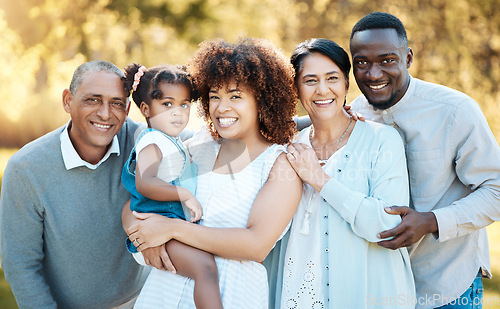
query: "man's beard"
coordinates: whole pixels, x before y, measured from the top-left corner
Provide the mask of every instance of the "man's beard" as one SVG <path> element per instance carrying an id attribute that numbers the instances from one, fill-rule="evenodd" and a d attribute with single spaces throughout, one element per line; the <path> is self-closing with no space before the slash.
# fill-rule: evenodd
<path id="1" fill-rule="evenodd" d="M 383 102 L 381 102 L 375 103 L 371 101 L 365 96 L 367 99 L 368 103 L 374 107 L 376 109 L 384 110 L 389 108 L 395 104 L 396 103 L 396 99 L 400 91 L 397 92 L 392 94 L 390 98 L 387 100 Z"/>

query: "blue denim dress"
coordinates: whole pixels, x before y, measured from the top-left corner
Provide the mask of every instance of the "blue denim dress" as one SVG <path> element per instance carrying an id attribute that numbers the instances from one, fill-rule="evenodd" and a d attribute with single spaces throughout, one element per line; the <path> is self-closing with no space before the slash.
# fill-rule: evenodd
<path id="1" fill-rule="evenodd" d="M 177 218 L 185 220 L 184 212 L 180 201 L 155 201 L 144 196 L 137 191 L 135 179 L 136 153 L 135 146 L 123 168 L 121 177 L 123 185 L 131 194 L 130 210 L 143 213 L 156 213 L 171 218 Z M 176 139 L 161 132 L 166 137 L 176 145 L 179 151 L 184 157 L 185 163 L 180 177 L 170 182 L 172 185 L 184 187 L 196 195 L 196 191 L 198 167 L 192 160 L 184 145 Z M 126 242 L 128 251 L 132 253 L 138 252 L 136 248 L 127 237 Z M 146 133 L 158 130 L 148 128 L 142 132 L 138 138 L 136 144 Z"/>

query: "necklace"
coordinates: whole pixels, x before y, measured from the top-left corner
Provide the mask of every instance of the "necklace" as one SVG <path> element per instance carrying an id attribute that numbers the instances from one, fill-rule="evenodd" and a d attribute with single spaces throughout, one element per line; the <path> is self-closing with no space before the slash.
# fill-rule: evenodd
<path id="1" fill-rule="evenodd" d="M 350 121 L 348 126 L 339 139 L 335 142 L 325 146 L 321 147 L 316 147 L 318 148 L 312 147 L 312 138 L 314 131 L 314 127 L 311 127 L 309 137 L 312 149 L 316 150 L 320 150 L 325 149 L 331 147 L 336 144 L 337 144 L 337 147 L 335 151 L 337 151 L 339 150 L 343 139 L 349 130 L 352 123 L 352 117 L 350 117 Z"/>

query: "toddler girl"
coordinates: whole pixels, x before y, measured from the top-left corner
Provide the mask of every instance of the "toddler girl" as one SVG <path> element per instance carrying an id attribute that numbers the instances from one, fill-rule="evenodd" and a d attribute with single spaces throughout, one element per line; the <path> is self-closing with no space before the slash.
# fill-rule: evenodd
<path id="1" fill-rule="evenodd" d="M 132 88 L 132 98 L 146 119 L 148 127 L 138 138 L 129 158 L 122 171 L 122 182 L 131 195 L 130 207 L 132 211 L 160 214 L 172 218 L 185 219 L 182 203 L 189 210 L 192 223 L 200 220 L 202 213 L 201 205 L 195 197 L 197 166 L 193 163 L 187 150 L 178 136 L 188 123 L 194 88 L 190 77 L 182 68 L 174 66 L 164 66 L 147 69 L 139 64 L 131 64 L 125 68 L 127 85 Z M 166 243 L 168 254 L 178 274 L 195 280 L 194 299 L 197 308 L 223 308 L 219 290 L 217 267 L 212 254 L 203 251 L 174 240 Z M 137 247 L 141 244 L 139 239 L 135 239 L 133 243 L 127 238 L 127 247 L 138 259 Z"/>

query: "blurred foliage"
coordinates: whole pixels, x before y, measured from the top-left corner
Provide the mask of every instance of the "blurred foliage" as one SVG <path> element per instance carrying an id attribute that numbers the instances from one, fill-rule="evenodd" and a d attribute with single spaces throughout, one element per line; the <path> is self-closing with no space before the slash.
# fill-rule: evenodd
<path id="1" fill-rule="evenodd" d="M 372 11 L 386 11 L 398 16 L 406 26 L 411 46 L 415 54 L 415 60 L 410 71 L 413 76 L 452 87 L 468 94 L 480 104 L 495 135 L 500 139 L 500 89 L 500 0 L 349 0 L 277 0 L 273 1 L 255 0 L 92 0 L 0 0 L 0 30 L 2 34 L 0 60 L 3 64 L 0 91 L 4 96 L 0 104 L 0 147 L 18 147 L 66 122 L 68 118 L 61 107 L 61 91 L 69 85 L 73 70 L 85 60 L 104 59 L 123 67 L 132 62 L 138 62 L 148 66 L 164 63 L 184 63 L 202 40 L 217 38 L 233 40 L 242 35 L 267 38 L 289 55 L 297 43 L 312 37 L 324 37 L 332 39 L 347 49 L 351 28 L 358 19 Z M 348 102 L 360 93 L 353 81 Z"/>

